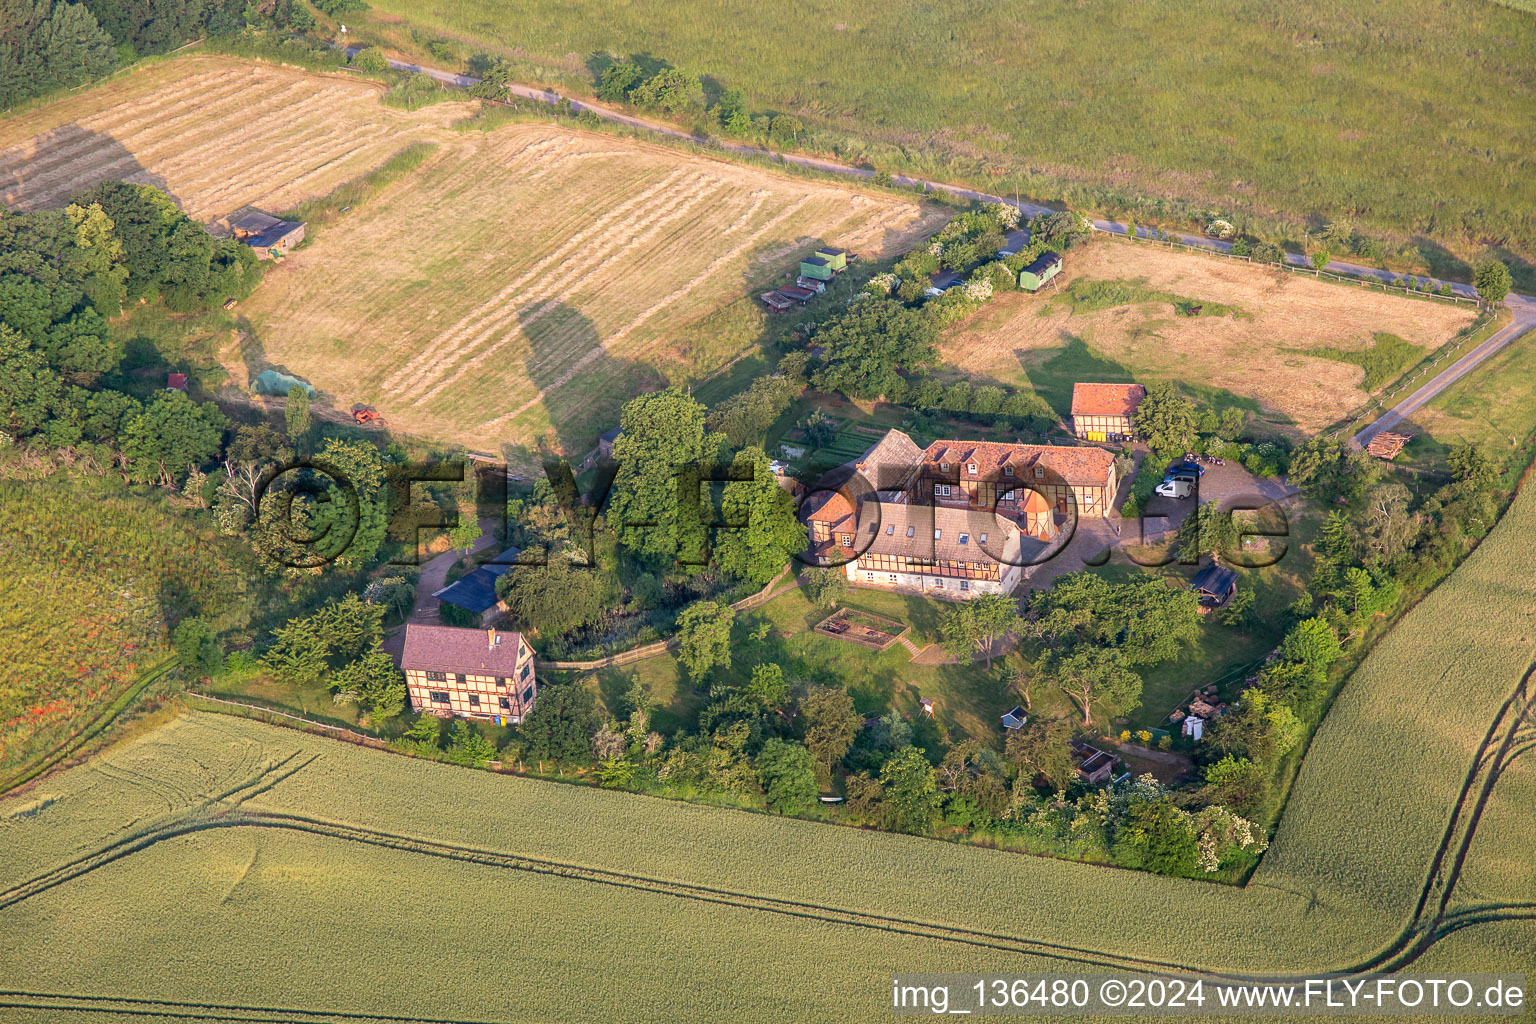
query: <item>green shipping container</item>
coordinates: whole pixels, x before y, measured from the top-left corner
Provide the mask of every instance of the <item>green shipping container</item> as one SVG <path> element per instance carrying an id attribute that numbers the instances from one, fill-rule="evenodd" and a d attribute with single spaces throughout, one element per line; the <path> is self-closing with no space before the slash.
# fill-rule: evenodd
<path id="1" fill-rule="evenodd" d="M 816 256 L 826 261 L 836 273 L 847 268 L 847 254 L 845 250 L 833 248 L 822 248 L 817 251 Z"/>
<path id="2" fill-rule="evenodd" d="M 817 256 L 813 256 L 800 261 L 800 276 L 828 282 L 834 275 L 834 270 L 827 260 Z"/>

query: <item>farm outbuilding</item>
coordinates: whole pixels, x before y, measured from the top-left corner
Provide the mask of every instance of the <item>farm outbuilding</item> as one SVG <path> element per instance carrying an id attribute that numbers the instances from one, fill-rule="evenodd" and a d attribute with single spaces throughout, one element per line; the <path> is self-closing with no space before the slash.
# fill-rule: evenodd
<path id="1" fill-rule="evenodd" d="M 487 626 L 505 614 L 507 609 L 497 596 L 496 585 L 499 577 L 514 568 L 514 561 L 519 553 L 518 548 L 510 548 L 497 556 L 497 560 L 481 566 L 433 594 L 441 602 L 453 605 L 478 617 L 480 625 Z"/>
<path id="2" fill-rule="evenodd" d="M 1101 442 L 1118 441 L 1133 434 L 1135 414 L 1146 394 L 1145 388 L 1138 384 L 1076 383 L 1073 390 L 1072 409 L 1073 430 L 1077 438 Z"/>
<path id="3" fill-rule="evenodd" d="M 801 261 L 799 272 L 800 276 L 825 282 L 831 279 L 836 272 L 831 263 L 826 259 L 820 256 L 811 256 Z"/>
<path id="4" fill-rule="evenodd" d="M 1190 588 L 1197 593 L 1200 604 L 1207 607 L 1217 607 L 1226 603 L 1236 591 L 1238 583 L 1237 574 L 1232 569 L 1213 564 L 1199 571 L 1191 581 Z"/>
<path id="5" fill-rule="evenodd" d="M 1060 253 L 1050 252 L 1043 255 L 1021 271 L 1019 277 L 1019 289 L 1031 292 L 1037 291 L 1057 275 L 1063 266 Z"/>
<path id="6" fill-rule="evenodd" d="M 219 237 L 233 237 L 249 246 L 259 258 L 279 258 L 304 240 L 306 227 L 303 222 L 283 220 L 251 207 L 246 207 L 214 223 L 209 232 Z"/>

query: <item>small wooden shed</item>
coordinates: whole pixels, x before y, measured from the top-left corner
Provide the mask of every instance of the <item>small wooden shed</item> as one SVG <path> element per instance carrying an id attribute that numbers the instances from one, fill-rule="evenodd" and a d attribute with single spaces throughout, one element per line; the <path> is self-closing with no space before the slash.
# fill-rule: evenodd
<path id="1" fill-rule="evenodd" d="M 847 251 L 842 249 L 829 247 L 824 247 L 817 250 L 816 256 L 826 261 L 834 272 L 840 272 L 847 268 Z"/>
<path id="2" fill-rule="evenodd" d="M 824 281 L 830 280 L 836 272 L 828 260 L 818 255 L 813 255 L 801 261 L 799 273 L 801 277 Z"/>

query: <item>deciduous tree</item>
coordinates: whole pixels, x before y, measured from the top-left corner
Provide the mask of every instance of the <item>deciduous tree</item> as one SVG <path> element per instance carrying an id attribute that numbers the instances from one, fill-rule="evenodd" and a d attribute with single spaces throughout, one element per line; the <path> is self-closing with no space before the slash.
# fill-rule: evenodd
<path id="1" fill-rule="evenodd" d="M 765 743 L 754 760 L 754 766 L 765 795 L 768 809 L 776 813 L 789 814 L 814 804 L 818 791 L 812 754 L 801 744 L 772 737 Z"/>

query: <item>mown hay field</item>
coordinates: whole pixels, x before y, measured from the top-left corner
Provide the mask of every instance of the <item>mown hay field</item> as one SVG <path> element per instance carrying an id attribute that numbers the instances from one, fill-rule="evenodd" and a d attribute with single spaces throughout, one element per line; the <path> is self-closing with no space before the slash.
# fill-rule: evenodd
<path id="1" fill-rule="evenodd" d="M 1178 316 L 1171 302 L 1135 302 L 1076 314 L 1058 291 L 1002 294 L 967 321 L 947 331 L 941 350 L 945 362 L 961 372 L 1016 383 L 1032 382 L 1064 416 L 1069 412 L 1073 380 L 1176 380 L 1205 393 L 1226 392 L 1252 402 L 1261 417 L 1291 433 L 1313 434 L 1367 401 L 1362 367 L 1306 353 L 1320 348 L 1352 353 L 1371 346 L 1376 333 L 1392 334 L 1428 353 L 1451 339 L 1475 317 L 1470 307 L 1367 290 L 1235 260 L 1103 238 L 1068 254 L 1060 286 L 1076 282 L 1125 282 L 1203 304 L 1235 307 L 1236 316 Z"/>
<path id="2" fill-rule="evenodd" d="M 720 1020 L 867 1020 L 882 1012 L 891 972 L 1007 970 L 1011 973 L 1116 968 L 1291 974 L 1350 968 L 1534 971 L 1528 879 L 1531 699 L 1526 681 L 1536 633 L 1536 563 L 1525 540 L 1536 525 L 1536 489 L 1528 489 L 1465 565 L 1406 616 L 1349 681 L 1312 743 L 1272 848 L 1247 886 L 1230 887 L 467 770 L 395 756 L 239 719 L 196 712 L 0 802 L 0 835 L 16 855 L 0 861 L 0 930 L 21 940 L 0 947 L 0 976 L 23 978 L 29 1001 L 13 1019 L 43 1022 L 67 993 L 100 996 L 99 1013 L 70 1018 L 109 1020 L 126 998 L 262 1007 L 277 1021 L 294 1008 L 452 1020 Z"/>
<path id="3" fill-rule="evenodd" d="M 829 242 L 873 259 L 903 251 L 940 224 L 945 214 L 900 198 L 856 191 L 633 141 L 536 122 L 465 137 L 442 147 L 422 168 L 331 227 L 272 274 L 247 307 L 253 328 L 240 351 L 250 370 L 277 363 L 312 380 L 336 404 L 375 403 L 392 427 L 485 448 L 532 443 L 540 435 L 570 455 L 581 456 L 615 420 L 620 404 L 639 390 L 699 379 L 723 367 L 757 341 L 689 329 L 712 312 L 783 281 L 804 253 Z"/>
<path id="4" fill-rule="evenodd" d="M 62 207 L 74 192 L 106 180 L 122 180 L 161 187 L 195 220 L 207 223 L 250 203 L 275 212 L 330 191 L 340 183 L 380 165 L 412 141 L 437 137 L 444 126 L 471 113 L 471 103 L 444 103 L 408 113 L 379 104 L 383 84 L 340 74 L 324 75 L 219 56 L 195 55 L 143 66 L 58 101 L 0 121 L 0 189 L 7 207 L 25 210 Z"/>

